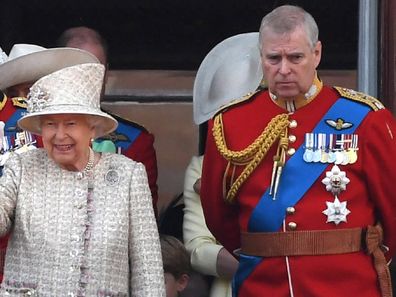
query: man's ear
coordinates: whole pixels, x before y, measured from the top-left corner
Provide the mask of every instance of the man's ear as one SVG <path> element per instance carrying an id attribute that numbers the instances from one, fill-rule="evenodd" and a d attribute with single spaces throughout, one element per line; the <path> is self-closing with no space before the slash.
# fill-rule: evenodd
<path id="1" fill-rule="evenodd" d="M 177 280 L 177 291 L 180 292 L 184 290 L 187 286 L 190 278 L 187 274 L 182 274 Z"/>
<path id="2" fill-rule="evenodd" d="M 321 60 L 322 49 L 322 45 L 320 41 L 318 41 L 314 49 L 315 61 L 315 68 L 317 68 Z"/>

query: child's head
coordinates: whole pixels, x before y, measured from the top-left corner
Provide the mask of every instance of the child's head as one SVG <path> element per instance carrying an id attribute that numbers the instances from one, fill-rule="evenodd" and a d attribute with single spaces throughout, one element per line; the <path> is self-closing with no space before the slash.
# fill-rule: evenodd
<path id="1" fill-rule="evenodd" d="M 160 236 L 162 255 L 163 264 L 164 270 L 164 274 L 166 289 L 166 297 L 174 297 L 178 296 L 178 293 L 184 290 L 188 283 L 191 267 L 189 255 L 183 244 L 176 238 L 172 236 L 166 235 L 162 235 Z"/>

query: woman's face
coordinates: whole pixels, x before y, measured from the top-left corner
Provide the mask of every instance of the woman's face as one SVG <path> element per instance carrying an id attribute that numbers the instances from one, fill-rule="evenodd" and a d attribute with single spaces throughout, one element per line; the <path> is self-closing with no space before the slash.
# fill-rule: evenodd
<path id="1" fill-rule="evenodd" d="M 88 161 L 90 141 L 94 136 L 94 129 L 89 123 L 87 116 L 76 114 L 58 114 L 44 116 L 41 120 L 41 126 L 43 145 L 49 156 L 52 159 L 63 168 L 72 171 L 80 171 L 84 169 Z"/>

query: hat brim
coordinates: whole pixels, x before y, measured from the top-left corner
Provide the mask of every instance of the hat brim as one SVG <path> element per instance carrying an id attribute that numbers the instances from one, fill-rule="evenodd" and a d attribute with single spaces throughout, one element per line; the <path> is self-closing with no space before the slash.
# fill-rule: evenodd
<path id="1" fill-rule="evenodd" d="M 34 82 L 44 76 L 61 69 L 67 67 L 85 63 L 99 63 L 98 59 L 90 53 L 84 50 L 64 47 L 65 48 L 56 48 L 48 49 L 24 55 L 6 62 L 0 65 L 0 74 L 1 78 L 0 83 L 0 90 L 4 90 L 9 87 L 12 86 L 27 82 Z"/>
<path id="2" fill-rule="evenodd" d="M 27 114 L 18 120 L 18 125 L 21 129 L 32 133 L 37 135 L 41 135 L 41 120 L 43 116 L 51 115 L 64 114 L 76 114 L 89 116 L 93 116 L 95 119 L 95 138 L 97 138 L 109 134 L 117 128 L 118 124 L 117 120 L 108 114 L 104 112 L 79 106 L 68 106 L 66 107 L 61 105 L 59 106 L 46 107 L 45 111 L 36 112 L 33 114 Z"/>
<path id="3" fill-rule="evenodd" d="M 239 99 L 250 92 L 254 92 L 259 85 L 263 77 L 259 47 L 259 32 L 251 32 L 236 35 L 226 39 L 218 44 L 206 55 L 199 68 L 194 82 L 193 95 L 193 103 L 194 123 L 200 124 L 210 119 L 220 108 L 234 100 Z"/>

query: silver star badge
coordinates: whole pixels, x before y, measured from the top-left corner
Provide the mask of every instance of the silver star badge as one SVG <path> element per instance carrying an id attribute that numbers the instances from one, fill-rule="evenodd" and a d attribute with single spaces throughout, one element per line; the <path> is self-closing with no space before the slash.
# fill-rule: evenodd
<path id="1" fill-rule="evenodd" d="M 327 215 L 327 219 L 326 223 L 333 222 L 337 225 L 341 222 L 347 222 L 347 216 L 350 212 L 347 208 L 347 203 L 346 201 L 342 202 L 339 201 L 337 196 L 336 195 L 334 202 L 330 202 L 326 201 L 327 209 L 322 212 L 323 214 Z"/>
<path id="2" fill-rule="evenodd" d="M 326 172 L 326 176 L 322 181 L 322 183 L 326 186 L 326 190 L 331 192 L 334 194 L 332 195 L 337 195 L 342 191 L 346 189 L 346 185 L 351 181 L 346 177 L 346 173 L 343 171 L 341 171 L 337 165 L 334 165 L 331 170 Z"/>

